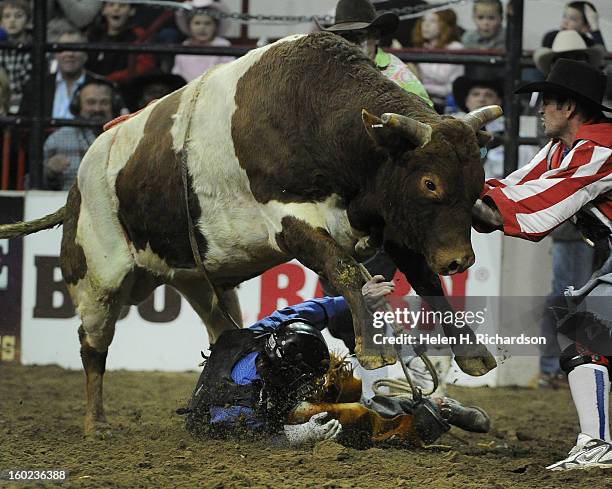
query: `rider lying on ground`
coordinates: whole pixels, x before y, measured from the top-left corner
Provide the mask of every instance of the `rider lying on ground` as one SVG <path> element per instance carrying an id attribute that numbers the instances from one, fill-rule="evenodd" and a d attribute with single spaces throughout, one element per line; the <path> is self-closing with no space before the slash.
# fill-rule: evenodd
<path id="1" fill-rule="evenodd" d="M 345 385 L 329 385 L 325 381 L 330 368 L 330 353 L 321 332 L 334 319 L 344 314 L 348 307 L 342 296 L 310 300 L 278 311 L 245 329 L 225 331 L 212 347 L 187 409 L 178 411 L 186 415 L 186 429 L 194 434 L 207 434 L 214 437 L 263 435 L 272 437 L 276 442 L 294 445 L 328 439 L 336 439 L 345 431 L 340 441 L 345 441 L 347 433 L 365 432 L 371 440 L 384 440 L 395 434 L 407 439 L 430 443 L 450 428 L 449 423 L 470 431 L 487 432 L 490 418 L 479 408 L 465 407 L 450 398 L 417 401 L 378 396 L 366 407 L 357 402 L 361 394 L 361 382 L 349 375 L 344 377 Z M 380 275 L 363 285 L 362 292 L 368 308 L 373 311 L 381 307 L 385 296 L 394 290 L 392 282 L 384 282 Z M 332 402 L 317 404 L 322 390 L 342 388 L 352 384 L 355 397 L 337 395 Z"/>

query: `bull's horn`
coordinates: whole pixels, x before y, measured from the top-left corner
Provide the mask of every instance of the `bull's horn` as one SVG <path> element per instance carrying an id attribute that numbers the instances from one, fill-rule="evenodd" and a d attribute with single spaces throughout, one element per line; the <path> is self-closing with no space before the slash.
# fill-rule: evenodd
<path id="1" fill-rule="evenodd" d="M 463 121 L 471 127 L 472 127 L 474 131 L 478 131 L 482 127 L 504 114 L 501 107 L 497 105 L 492 105 L 490 106 L 483 107 L 470 112 L 463 117 Z"/>
<path id="2" fill-rule="evenodd" d="M 432 129 L 430 125 L 418 121 L 399 114 L 391 113 L 385 113 L 380 117 L 384 125 L 393 129 L 411 141 L 418 147 L 424 147 L 431 139 Z"/>

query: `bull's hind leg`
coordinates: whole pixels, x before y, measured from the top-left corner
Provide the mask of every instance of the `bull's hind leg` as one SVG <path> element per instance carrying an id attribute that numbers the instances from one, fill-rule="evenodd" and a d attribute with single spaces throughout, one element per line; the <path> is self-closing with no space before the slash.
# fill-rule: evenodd
<path id="1" fill-rule="evenodd" d="M 242 313 L 235 288 L 223 290 L 219 294 L 220 305 L 209 285 L 202 279 L 189 277 L 176 277 L 169 283 L 175 288 L 184 296 L 204 323 L 207 329 L 210 343 L 214 343 L 221 334 L 226 330 L 235 328 L 233 322 L 227 318 L 223 311 L 224 309 L 238 325 L 242 328 Z"/>
<path id="2" fill-rule="evenodd" d="M 115 333 L 115 324 L 121 308 L 120 304 L 108 304 L 88 297 L 78 305 L 87 310 L 82 316 L 82 323 L 78 331 L 81 348 L 80 353 L 86 376 L 86 388 L 87 402 L 84 426 L 86 434 L 100 436 L 107 433 L 109 427 L 105 414 L 103 402 L 103 379 L 105 371 L 108 349 Z"/>
<path id="3" fill-rule="evenodd" d="M 81 195 L 79 189 L 75 184 L 71 190 L 67 200 L 60 259 L 62 272 L 74 305 L 82 323 L 79 329 L 80 351 L 86 378 L 87 405 L 85 419 L 85 434 L 94 434 L 103 428 L 107 428 L 103 404 L 103 380 L 108 349 L 114 335 L 115 323 L 133 280 L 133 262 L 122 235 L 108 221 L 92 218 L 89 208 L 81 204 Z"/>

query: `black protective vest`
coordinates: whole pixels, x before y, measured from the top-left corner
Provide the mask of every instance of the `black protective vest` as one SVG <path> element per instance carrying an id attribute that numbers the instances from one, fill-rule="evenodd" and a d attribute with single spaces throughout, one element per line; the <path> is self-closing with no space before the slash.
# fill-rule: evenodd
<path id="1" fill-rule="evenodd" d="M 210 406 L 243 406 L 253 409 L 264 424 L 264 431 L 275 432 L 283 425 L 287 415 L 299 401 L 285 390 L 268 386 L 260 379 L 248 385 L 238 385 L 231 378 L 232 369 L 239 360 L 250 353 L 263 351 L 267 334 L 249 329 L 225 331 L 212 348 L 187 408 L 186 427 L 189 432 L 200 432 L 204 426 L 208 426 L 210 434 L 224 436 L 227 430 L 235 428 L 234 424 L 218 423 L 210 426 Z"/>
<path id="2" fill-rule="evenodd" d="M 263 341 L 259 341 L 256 337 L 262 333 L 246 329 L 225 331 L 213 347 L 198 381 L 188 408 L 193 412 L 207 410 L 211 406 L 230 406 L 237 405 L 256 409 L 262 404 L 261 393 L 263 384 L 260 380 L 248 385 L 238 385 L 231 379 L 231 372 L 235 364 L 242 358 L 250 353 L 263 351 Z"/>

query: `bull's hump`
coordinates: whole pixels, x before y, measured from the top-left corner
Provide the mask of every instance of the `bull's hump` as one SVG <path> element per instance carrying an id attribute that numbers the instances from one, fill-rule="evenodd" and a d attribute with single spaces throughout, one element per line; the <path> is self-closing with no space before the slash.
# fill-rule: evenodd
<path id="1" fill-rule="evenodd" d="M 301 127 L 318 127 L 307 109 L 313 105 L 306 97 L 322 97 L 316 90 L 304 91 L 295 83 L 308 84 L 308 80 L 320 75 L 315 72 L 317 66 L 323 66 L 329 61 L 317 47 L 311 36 L 294 36 L 280 41 L 270 46 L 248 70 L 238 79 L 234 98 L 236 107 L 231 120 L 231 136 L 237 160 L 248 176 L 251 192 L 258 202 L 265 203 L 275 200 L 281 202 L 321 202 L 328 198 L 337 190 L 331 181 L 329 168 L 313 157 L 307 146 L 325 143 L 313 133 L 308 141 L 302 140 L 304 132 Z M 297 105 L 305 110 L 294 110 Z M 297 97 L 301 101 L 292 103 Z"/>

